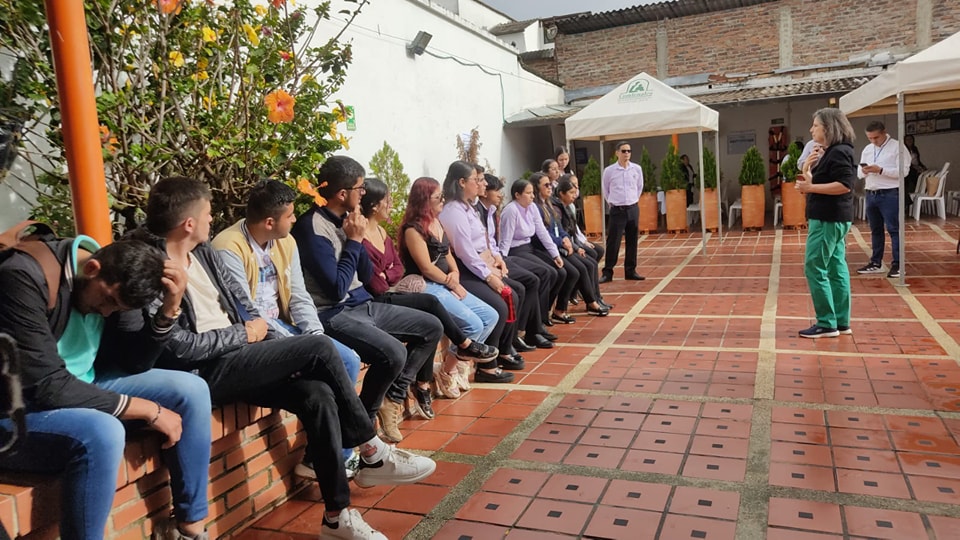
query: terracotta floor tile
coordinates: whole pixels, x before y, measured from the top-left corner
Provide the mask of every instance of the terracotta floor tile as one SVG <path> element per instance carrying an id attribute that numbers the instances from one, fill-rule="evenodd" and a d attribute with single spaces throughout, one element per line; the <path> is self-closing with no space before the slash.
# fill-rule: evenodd
<path id="1" fill-rule="evenodd" d="M 672 489 L 669 485 L 615 479 L 610 481 L 609 485 L 600 502 L 604 505 L 613 506 L 619 506 L 661 512 L 665 507 Z"/>
<path id="2" fill-rule="evenodd" d="M 514 430 L 520 422 L 516 420 L 489 418 L 478 418 L 475 422 L 462 431 L 462 433 L 477 435 L 484 435 L 502 437 L 506 436 Z"/>
<path id="3" fill-rule="evenodd" d="M 238 540 L 308 540 L 316 538 L 316 534 L 301 534 L 289 532 L 282 532 L 265 530 L 252 527 L 237 535 L 231 537 Z"/>
<path id="4" fill-rule="evenodd" d="M 651 415 L 659 415 L 698 417 L 700 413 L 701 404 L 696 402 L 676 401 L 659 399 L 655 401 L 650 411 Z"/>
<path id="5" fill-rule="evenodd" d="M 658 473 L 663 474 L 678 474 L 683 455 L 641 450 L 629 450 L 621 465 L 622 469 L 630 471 Z"/>
<path id="6" fill-rule="evenodd" d="M 672 416 L 649 414 L 643 424 L 641 431 L 647 431 L 689 434 L 693 432 L 696 421 L 696 418 L 690 417 Z"/>
<path id="7" fill-rule="evenodd" d="M 928 434 L 946 434 L 946 430 L 943 422 L 940 418 L 911 416 L 892 416 L 884 417 L 888 429 L 891 431 L 897 431 L 918 432 Z"/>
<path id="8" fill-rule="evenodd" d="M 371 509 L 363 514 L 363 518 L 370 526 L 379 531 L 388 537 L 400 538 L 404 537 L 422 520 L 421 516 L 402 513 L 385 511 L 377 509 Z"/>
<path id="9" fill-rule="evenodd" d="M 596 428 L 590 428 L 586 429 L 580 439 L 579 444 L 617 448 L 629 448 L 634 438 L 635 431 L 614 429 Z"/>
<path id="10" fill-rule="evenodd" d="M 886 430 L 883 415 L 856 412 L 840 411 L 826 411 L 827 425 L 831 427 L 873 430 Z"/>
<path id="11" fill-rule="evenodd" d="M 368 508 L 376 506 L 386 495 L 395 488 L 391 485 L 383 485 L 369 488 L 351 489 L 351 505 L 355 507 Z M 322 511 L 322 506 L 317 507 Z"/>
<path id="12" fill-rule="evenodd" d="M 746 468 L 746 461 L 744 460 L 717 457 L 713 456 L 705 456 L 691 455 L 687 459 L 682 472 L 683 476 L 730 481 L 743 481 Z"/>
<path id="13" fill-rule="evenodd" d="M 481 456 L 487 455 L 502 441 L 502 437 L 465 434 L 459 434 L 442 449 L 447 452 Z"/>
<path id="14" fill-rule="evenodd" d="M 775 388 L 775 399 L 779 401 L 805 403 L 818 403 L 824 401 L 824 393 L 821 389 L 815 388 L 792 388 L 779 386 Z"/>
<path id="15" fill-rule="evenodd" d="M 770 463 L 769 483 L 773 485 L 819 490 L 832 492 L 836 490 L 835 485 L 834 470 L 830 468 L 783 463 Z"/>
<path id="16" fill-rule="evenodd" d="M 496 418 L 502 418 L 522 420 L 528 417 L 536 407 L 528 405 L 510 404 L 495 404 L 483 414 L 483 417 Z"/>
<path id="17" fill-rule="evenodd" d="M 270 530 L 282 530 L 285 525 L 313 506 L 312 502 L 292 500 L 281 505 L 259 520 L 252 526 L 256 528 Z"/>
<path id="18" fill-rule="evenodd" d="M 422 484 L 450 487 L 456 486 L 463 478 L 473 470 L 473 466 L 466 464 L 443 461 L 437 461 L 437 467 L 434 473 L 429 477 L 421 482 Z"/>
<path id="19" fill-rule="evenodd" d="M 682 454 L 686 453 L 690 440 L 690 436 L 685 434 L 680 434 L 656 432 L 640 432 L 630 447 L 634 449 L 678 453 Z"/>
<path id="20" fill-rule="evenodd" d="M 875 449 L 891 449 L 891 444 L 886 431 L 879 431 L 831 427 L 828 429 L 832 446 L 838 446 Z"/>
<path id="21" fill-rule="evenodd" d="M 819 410 L 778 407 L 774 407 L 772 413 L 772 418 L 773 422 L 783 424 L 798 424 L 824 426 L 826 425 L 824 412 Z"/>
<path id="22" fill-rule="evenodd" d="M 524 528 L 577 535 L 581 533 L 594 508 L 590 505 L 543 499 L 535 499 L 519 519 L 517 525 Z"/>
<path id="23" fill-rule="evenodd" d="M 454 433 L 443 431 L 436 431 L 418 430 L 409 434 L 405 434 L 404 439 L 397 445 L 402 448 L 425 450 L 432 451 L 441 449 L 457 435 Z"/>
<path id="24" fill-rule="evenodd" d="M 926 529 L 919 514 L 881 509 L 846 506 L 843 511 L 846 518 L 847 530 L 849 534 L 858 536 L 896 540 L 915 540 L 926 536 Z"/>
<path id="25" fill-rule="evenodd" d="M 839 505 L 819 502 L 774 497 L 769 500 L 768 525 L 840 534 L 844 533 Z"/>
<path id="26" fill-rule="evenodd" d="M 804 444 L 791 442 L 773 441 L 771 445 L 770 461 L 777 462 L 832 467 L 833 463 L 830 446 Z"/>
<path id="27" fill-rule="evenodd" d="M 476 418 L 482 416 L 493 404 L 480 401 L 470 401 L 454 400 L 441 411 L 445 415 L 464 416 Z M 436 400 L 439 401 L 446 401 L 444 400 Z"/>
<path id="28" fill-rule="evenodd" d="M 824 394 L 826 402 L 837 405 L 860 406 L 869 407 L 878 405 L 877 397 L 872 393 L 868 392 L 857 392 L 837 391 L 825 390 Z"/>
<path id="29" fill-rule="evenodd" d="M 482 489 L 486 491 L 518 495 L 532 497 L 538 493 L 540 489 L 549 478 L 549 473 L 537 471 L 528 471 L 512 469 L 499 469 L 483 484 Z"/>
<path id="30" fill-rule="evenodd" d="M 736 492 L 681 486 L 677 486 L 668 510 L 672 514 L 687 514 L 702 517 L 715 518 L 735 521 L 738 515 L 740 500 L 740 494 Z"/>
<path id="31" fill-rule="evenodd" d="M 871 471 L 866 471 L 838 468 L 836 472 L 837 477 L 838 491 L 842 492 L 883 497 L 889 497 L 905 499 L 912 498 L 902 475 Z"/>
<path id="32" fill-rule="evenodd" d="M 941 516 L 927 515 L 937 540 L 951 540 L 956 538 L 960 538 L 960 518 L 954 518 Z"/>
<path id="33" fill-rule="evenodd" d="M 460 432 L 474 422 L 477 417 L 467 416 L 442 415 L 441 413 L 420 428 L 420 430 L 437 431 L 456 433 Z"/>
<path id="34" fill-rule="evenodd" d="M 753 410 L 752 405 L 746 405 L 722 403 L 705 403 L 702 412 L 700 416 L 704 418 L 714 418 L 724 420 L 731 420 L 748 421 L 752 418 Z"/>
<path id="35" fill-rule="evenodd" d="M 745 421 L 739 421 L 727 419 L 703 418 L 699 421 L 695 434 L 702 436 L 716 436 L 736 438 L 749 438 L 750 434 L 750 423 Z"/>
<path id="36" fill-rule="evenodd" d="M 488 524 L 456 520 L 451 520 L 442 527 L 433 538 L 435 540 L 485 540 L 502 539 L 510 530 L 508 527 Z"/>
<path id="37" fill-rule="evenodd" d="M 544 498 L 563 500 L 572 502 L 593 503 L 598 502 L 608 483 L 607 479 L 561 474 L 554 474 L 545 484 L 540 492 L 539 497 Z"/>
<path id="38" fill-rule="evenodd" d="M 600 446 L 591 446 L 578 444 L 573 446 L 565 458 L 563 459 L 563 463 L 570 465 L 577 465 L 590 467 L 617 468 L 622 460 L 626 452 L 625 449 Z"/>
<path id="39" fill-rule="evenodd" d="M 480 492 L 473 495 L 456 514 L 457 519 L 508 526 L 512 526 L 523 512 L 532 499 L 525 497 L 500 493 Z"/>
<path id="40" fill-rule="evenodd" d="M 534 386 L 556 386 L 560 384 L 566 375 L 554 374 L 550 374 L 532 373 L 520 379 L 519 384 Z"/>
<path id="41" fill-rule="evenodd" d="M 560 402 L 558 407 L 579 409 L 590 409 L 597 410 L 602 408 L 607 402 L 609 398 L 603 396 L 574 394 L 567 394 Z"/>
<path id="42" fill-rule="evenodd" d="M 462 401 L 478 401 L 492 403 L 498 402 L 510 391 L 504 390 L 499 390 L 488 388 L 474 388 L 474 389 L 464 394 L 460 399 Z"/>
<path id="43" fill-rule="evenodd" d="M 782 424 L 775 422 L 771 425 L 771 432 L 772 440 L 776 440 L 812 444 L 827 444 L 827 428 L 817 425 L 789 424 Z"/>
<path id="44" fill-rule="evenodd" d="M 614 411 L 616 412 L 600 411 L 593 420 L 589 426 L 596 428 L 619 429 L 637 431 L 647 418 L 647 415 L 642 414 Z"/>
<path id="45" fill-rule="evenodd" d="M 960 480 L 953 479 L 922 476 L 916 476 L 908 475 L 907 477 L 915 495 L 918 500 L 956 504 L 960 497 Z"/>
<path id="46" fill-rule="evenodd" d="M 526 437 L 530 440 L 537 440 L 571 444 L 577 441 L 587 428 L 579 426 L 556 424 L 542 424 Z"/>
<path id="47" fill-rule="evenodd" d="M 388 510 L 425 515 L 431 511 L 448 493 L 449 489 L 445 487 L 414 484 L 410 485 L 398 486 L 377 503 L 376 508 L 384 510 Z"/>
<path id="48" fill-rule="evenodd" d="M 656 529 L 649 526 L 653 523 L 657 523 L 660 519 L 659 513 L 634 509 L 605 506 L 598 506 L 586 527 L 585 536 L 608 539 L 639 540 L 656 540 Z"/>
<path id="49" fill-rule="evenodd" d="M 904 473 L 912 475 L 931 476 L 942 478 L 960 479 L 960 456 L 953 456 L 904 452 L 899 452 L 897 455 Z"/>
<path id="50" fill-rule="evenodd" d="M 585 409 L 567 409 L 558 407 L 552 411 L 544 421 L 544 423 L 548 423 L 570 425 L 585 426 L 589 425 L 598 414 L 596 411 Z"/>
<path id="51" fill-rule="evenodd" d="M 720 540 L 735 540 L 736 530 L 736 523 L 732 522 L 703 518 L 668 514 L 664 522 L 661 535 L 662 538 Z"/>
<path id="52" fill-rule="evenodd" d="M 943 435 L 912 432 L 892 432 L 893 441 L 897 450 L 902 451 L 908 451 L 938 453 L 942 453 L 956 455 L 960 454 L 960 447 L 951 437 Z"/>
<path id="53" fill-rule="evenodd" d="M 838 468 L 852 469 L 900 474 L 901 469 L 895 452 L 886 450 L 876 450 L 860 448 L 833 447 L 834 462 Z"/>
<path id="54" fill-rule="evenodd" d="M 622 379 L 624 380 L 616 382 L 613 388 L 618 392 L 651 393 L 659 393 L 663 383 L 662 381 L 656 380 Z"/>
<path id="55" fill-rule="evenodd" d="M 693 437 L 690 453 L 698 455 L 713 456 L 733 458 L 746 458 L 748 453 L 748 440 L 722 437 L 700 436 L 698 435 Z"/>
<path id="56" fill-rule="evenodd" d="M 560 462 L 572 445 L 542 441 L 528 441 L 523 442 L 514 452 L 511 456 L 512 459 L 528 460 L 553 463 Z"/>

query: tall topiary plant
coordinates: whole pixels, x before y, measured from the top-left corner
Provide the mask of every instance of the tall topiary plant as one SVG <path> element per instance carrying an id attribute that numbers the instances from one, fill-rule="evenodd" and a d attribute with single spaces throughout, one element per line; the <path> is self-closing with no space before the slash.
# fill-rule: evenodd
<path id="1" fill-rule="evenodd" d="M 796 178 L 800 171 L 799 168 L 799 158 L 802 153 L 802 148 L 795 144 L 793 144 L 789 147 L 787 159 L 783 163 L 780 168 L 784 181 L 788 183 L 795 182 Z"/>
<path id="2" fill-rule="evenodd" d="M 703 177 L 704 183 L 704 187 L 708 189 L 716 189 L 718 180 L 717 175 L 716 157 L 708 148 L 704 148 L 703 160 L 704 166 Z"/>
<path id="3" fill-rule="evenodd" d="M 644 192 L 657 192 L 658 186 L 656 171 L 657 167 L 653 162 L 645 145 L 642 150 L 640 161 L 640 166 L 643 172 L 644 182 L 643 188 Z"/>
<path id="4" fill-rule="evenodd" d="M 752 146 L 745 154 L 741 164 L 741 168 L 738 180 L 741 186 L 750 185 L 763 185 L 766 181 L 766 174 L 764 165 L 764 161 L 756 146 Z"/>
<path id="5" fill-rule="evenodd" d="M 391 191 L 392 205 L 389 223 L 385 223 L 384 227 L 390 236 L 395 239 L 405 212 L 409 195 L 411 182 L 409 177 L 404 171 L 403 165 L 397 153 L 385 140 L 383 147 L 374 154 L 369 164 L 370 172 L 385 183 Z"/>
<path id="6" fill-rule="evenodd" d="M 680 160 L 675 148 L 672 143 L 668 146 L 668 151 L 661 164 L 660 186 L 663 190 L 667 191 L 686 188 Z"/>
<path id="7" fill-rule="evenodd" d="M 587 197 L 587 196 L 600 195 L 601 191 L 601 178 L 602 172 L 599 164 L 595 157 L 591 156 L 588 161 L 584 169 L 582 177 L 580 179 L 580 191 L 582 196 Z"/>

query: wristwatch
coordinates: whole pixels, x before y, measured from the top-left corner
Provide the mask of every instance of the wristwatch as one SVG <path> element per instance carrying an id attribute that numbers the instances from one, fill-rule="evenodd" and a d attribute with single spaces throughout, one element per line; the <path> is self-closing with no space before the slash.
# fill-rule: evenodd
<path id="1" fill-rule="evenodd" d="M 181 308 L 178 306 L 175 311 L 172 317 L 168 317 L 163 314 L 162 309 L 157 311 L 154 317 L 154 322 L 158 327 L 165 328 L 173 325 L 175 321 L 179 318 L 182 312 Z"/>

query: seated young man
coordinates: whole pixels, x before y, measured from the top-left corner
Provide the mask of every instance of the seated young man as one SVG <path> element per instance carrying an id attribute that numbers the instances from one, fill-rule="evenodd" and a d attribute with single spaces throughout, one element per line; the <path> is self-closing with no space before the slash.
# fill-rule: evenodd
<path id="1" fill-rule="evenodd" d="M 372 264 L 362 244 L 367 219 L 358 208 L 364 189 L 364 167 L 347 156 L 333 156 L 322 165 L 318 175 L 319 192 L 328 202 L 322 207 L 315 205 L 298 220 L 293 229 L 304 267 L 306 285 L 319 311 L 319 316 L 329 334 L 357 351 L 369 367 L 359 396 L 370 417 L 379 416 L 384 436 L 393 443 L 403 439 L 398 427 L 408 390 L 421 366 L 432 360 L 443 331 L 440 321 L 434 316 L 414 309 L 374 302 L 362 283 L 368 279 Z"/>
<path id="2" fill-rule="evenodd" d="M 180 313 L 158 364 L 173 369 L 194 370 L 207 381 L 214 404 L 238 400 L 265 407 L 285 409 L 297 415 L 307 434 L 307 461 L 313 465 L 326 509 L 321 535 L 336 538 L 386 538 L 366 525 L 358 511 L 349 508 L 350 492 L 341 452 L 344 447 L 360 447 L 361 464 L 354 481 L 361 487 L 416 482 L 432 474 L 437 465 L 430 459 L 396 449 L 379 440 L 331 339 L 323 334 L 307 334 L 277 340 L 241 287 L 229 274 L 208 241 L 211 221 L 211 195 L 206 185 L 193 179 L 178 177 L 161 179 L 151 190 L 147 207 L 146 231 L 138 231 L 139 236 L 158 235 L 152 239 L 162 245 L 171 259 L 187 271 L 187 285 Z"/>
<path id="3" fill-rule="evenodd" d="M 317 316 L 316 308 L 305 288 L 296 241 L 288 234 L 296 220 L 294 212 L 295 191 L 278 180 L 265 180 L 249 191 L 247 203 L 246 217 L 218 234 L 212 242 L 226 268 L 276 334 L 282 337 L 305 334 L 324 334 L 324 329 Z M 351 382 L 356 384 L 360 368 L 360 359 L 356 352 L 336 340 L 332 340 L 344 364 Z M 360 461 L 353 459 L 353 448 L 344 450 L 348 477 L 354 476 Z M 301 476 L 316 478 L 311 463 L 304 461 L 294 471 Z"/>
<path id="4" fill-rule="evenodd" d="M 0 254 L 0 331 L 17 340 L 27 412 L 27 434 L 0 461 L 0 469 L 61 476 L 60 533 L 63 539 L 101 539 L 110 513 L 125 446 L 125 428 L 146 427 L 161 433 L 164 460 L 170 472 L 176 526 L 167 531 L 169 538 L 206 538 L 202 522 L 207 516 L 207 490 L 211 437 L 209 392 L 201 379 L 187 373 L 157 369 L 144 370 L 137 362 L 149 363 L 161 353 L 186 285 L 186 274 L 156 249 L 141 242 L 121 241 L 100 249 L 90 238 L 56 240 L 51 237 L 30 244 L 37 257 L 14 248 Z M 156 315 L 145 321 L 140 309 L 163 295 Z M 0 419 L 0 440 L 7 441 L 13 428 L 11 419 Z M 46 275 L 59 276 L 59 283 L 49 283 Z"/>

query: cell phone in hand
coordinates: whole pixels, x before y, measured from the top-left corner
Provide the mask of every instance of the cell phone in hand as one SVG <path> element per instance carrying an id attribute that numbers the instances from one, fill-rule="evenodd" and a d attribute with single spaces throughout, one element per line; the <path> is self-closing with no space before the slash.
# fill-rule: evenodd
<path id="1" fill-rule="evenodd" d="M 860 163 L 859 166 L 861 167 L 865 167 L 870 166 L 866 163 Z"/>

